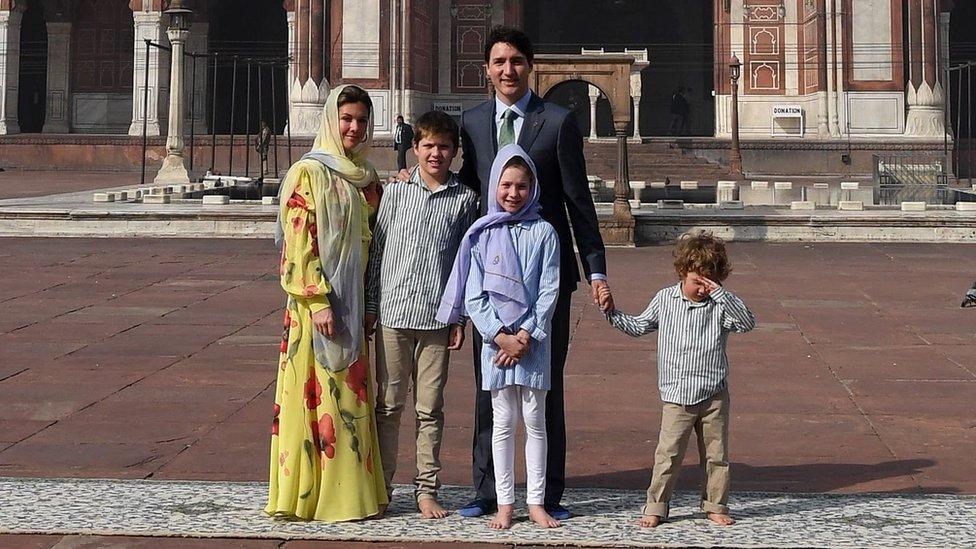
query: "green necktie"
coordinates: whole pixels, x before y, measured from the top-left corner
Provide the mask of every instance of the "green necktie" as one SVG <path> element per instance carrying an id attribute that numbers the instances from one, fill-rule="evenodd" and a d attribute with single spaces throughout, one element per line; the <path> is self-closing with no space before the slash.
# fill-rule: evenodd
<path id="1" fill-rule="evenodd" d="M 502 116 L 502 123 L 501 130 L 499 134 L 498 143 L 499 148 L 509 144 L 515 143 L 515 135 L 514 120 L 519 116 L 513 109 L 507 109 Z"/>

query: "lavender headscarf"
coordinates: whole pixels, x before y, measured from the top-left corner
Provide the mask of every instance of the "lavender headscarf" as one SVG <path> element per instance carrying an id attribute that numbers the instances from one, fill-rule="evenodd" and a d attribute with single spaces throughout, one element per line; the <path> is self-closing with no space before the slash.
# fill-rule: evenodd
<path id="1" fill-rule="evenodd" d="M 511 326 L 530 309 L 524 286 L 522 269 L 508 227 L 509 223 L 539 219 L 540 215 L 538 175 L 535 165 L 527 153 L 518 144 L 509 144 L 499 150 L 491 168 L 488 192 L 482 199 L 488 201 L 487 214 L 476 221 L 463 237 L 436 317 L 438 321 L 448 324 L 455 323 L 464 313 L 464 293 L 470 266 L 471 248 L 477 245 L 484 263 L 484 274 L 483 287 L 488 294 L 491 305 L 504 325 Z M 530 197 L 520 210 L 514 214 L 505 211 L 498 203 L 496 197 L 498 184 L 505 167 L 513 157 L 521 157 L 531 170 L 534 181 L 530 190 Z"/>

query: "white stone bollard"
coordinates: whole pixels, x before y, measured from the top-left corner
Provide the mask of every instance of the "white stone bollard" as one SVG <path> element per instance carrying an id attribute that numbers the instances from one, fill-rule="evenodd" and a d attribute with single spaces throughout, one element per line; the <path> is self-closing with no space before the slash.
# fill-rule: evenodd
<path id="1" fill-rule="evenodd" d="M 279 198 L 276 196 L 266 196 L 262 197 L 262 204 L 265 205 L 278 205 L 279 203 Z"/>
<path id="2" fill-rule="evenodd" d="M 956 202 L 955 206 L 957 211 L 972 212 L 976 212 L 976 202 Z"/>
<path id="3" fill-rule="evenodd" d="M 815 210 L 815 203 L 811 201 L 791 201 L 790 206 L 790 210 L 805 210 L 803 211 Z"/>
<path id="4" fill-rule="evenodd" d="M 230 197 L 226 195 L 205 195 L 202 200 L 202 205 L 207 206 L 228 205 L 230 201 Z"/>
<path id="5" fill-rule="evenodd" d="M 144 204 L 169 204 L 171 201 L 171 195 L 167 194 L 151 194 L 147 195 L 144 195 L 142 200 Z"/>
<path id="6" fill-rule="evenodd" d="M 100 203 L 107 203 L 115 201 L 115 193 L 94 193 L 93 198 L 93 202 Z"/>
<path id="7" fill-rule="evenodd" d="M 680 181 L 680 190 L 697 190 L 699 187 L 698 181 Z"/>
<path id="8" fill-rule="evenodd" d="M 864 208 L 863 201 L 843 200 L 838 202 L 838 210 L 843 211 L 862 211 Z"/>
<path id="9" fill-rule="evenodd" d="M 926 211 L 927 207 L 926 202 L 920 201 L 902 201 L 901 204 L 901 211 L 911 212 L 918 211 Z"/>

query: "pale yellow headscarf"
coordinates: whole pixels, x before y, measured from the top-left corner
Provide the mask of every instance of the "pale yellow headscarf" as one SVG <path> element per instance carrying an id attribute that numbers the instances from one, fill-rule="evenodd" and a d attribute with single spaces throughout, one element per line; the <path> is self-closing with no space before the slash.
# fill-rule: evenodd
<path id="1" fill-rule="evenodd" d="M 366 158 L 371 148 L 373 135 L 373 113 L 370 109 L 365 140 L 348 153 L 344 150 L 339 129 L 338 98 L 347 86 L 338 86 L 331 91 L 325 105 L 320 128 L 312 149 L 290 168 L 280 188 L 280 210 L 275 235 L 279 248 L 286 233 L 287 202 L 303 177 L 310 183 L 314 197 L 318 245 L 324 275 L 333 289 L 328 297 L 337 322 L 336 336 L 331 340 L 313 330 L 313 345 L 316 358 L 321 365 L 333 371 L 342 371 L 359 359 L 363 343 L 364 294 L 362 268 L 366 260 L 362 253 L 363 239 L 363 197 L 360 191 L 378 179 L 375 169 Z"/>

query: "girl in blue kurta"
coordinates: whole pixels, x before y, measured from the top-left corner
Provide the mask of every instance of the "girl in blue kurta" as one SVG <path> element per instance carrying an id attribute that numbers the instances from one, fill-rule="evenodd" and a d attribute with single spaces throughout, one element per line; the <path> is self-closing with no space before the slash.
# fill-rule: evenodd
<path id="1" fill-rule="evenodd" d="M 484 339 L 481 355 L 482 390 L 491 391 L 493 416 L 492 449 L 499 512 L 489 524 L 492 528 L 510 528 L 514 506 L 514 467 L 516 430 L 519 416 L 523 417 L 526 433 L 527 502 L 530 518 L 543 528 L 560 526 L 544 509 L 547 446 L 545 412 L 546 394 L 550 387 L 551 323 L 559 288 L 559 242 L 554 228 L 539 216 L 539 191 L 535 166 L 526 152 L 513 143 L 500 149 L 492 166 L 489 191 L 482 199 L 489 200 L 488 213 L 474 224 L 464 237 L 437 319 L 450 324 L 463 314 L 469 316 Z"/>

